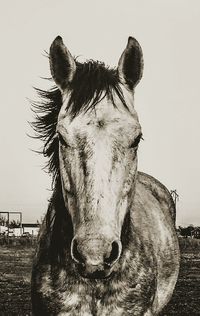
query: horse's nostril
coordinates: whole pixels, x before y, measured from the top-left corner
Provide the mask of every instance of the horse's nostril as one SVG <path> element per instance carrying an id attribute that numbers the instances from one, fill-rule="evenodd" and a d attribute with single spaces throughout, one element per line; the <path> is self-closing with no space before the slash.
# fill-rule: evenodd
<path id="1" fill-rule="evenodd" d="M 109 257 L 105 258 L 104 257 L 104 262 L 106 265 L 110 266 L 119 258 L 120 254 L 120 246 L 118 242 L 117 241 L 113 241 L 111 247 L 112 247 Z"/>
<path id="2" fill-rule="evenodd" d="M 71 247 L 71 255 L 74 261 L 76 261 L 78 263 L 84 264 L 85 262 L 83 255 L 82 255 L 78 249 L 78 244 L 76 239 L 73 239 Z"/>

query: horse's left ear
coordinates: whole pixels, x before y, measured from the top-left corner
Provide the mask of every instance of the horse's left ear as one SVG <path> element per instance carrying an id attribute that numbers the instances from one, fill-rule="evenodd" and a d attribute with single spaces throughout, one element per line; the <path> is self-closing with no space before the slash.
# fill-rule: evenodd
<path id="1" fill-rule="evenodd" d="M 119 78 L 122 84 L 125 84 L 131 91 L 137 85 L 141 78 L 143 73 L 143 56 L 141 47 L 137 41 L 137 40 L 132 37 L 129 37 L 128 42 L 126 48 L 122 54 L 119 61 L 118 66 L 118 72 Z"/>
<path id="2" fill-rule="evenodd" d="M 59 36 L 55 38 L 55 39 L 51 45 L 50 50 L 50 68 L 52 76 L 54 80 L 57 85 L 62 91 L 66 88 L 68 84 L 73 78 L 76 68 L 75 60 L 74 59 L 64 44 L 62 38 Z"/>

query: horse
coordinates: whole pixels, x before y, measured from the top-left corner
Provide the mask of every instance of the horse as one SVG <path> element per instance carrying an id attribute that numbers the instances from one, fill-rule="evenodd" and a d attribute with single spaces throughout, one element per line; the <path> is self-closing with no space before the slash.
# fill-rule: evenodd
<path id="1" fill-rule="evenodd" d="M 82 63 L 73 57 L 64 44 L 62 38 L 58 35 L 51 45 L 49 55 L 51 75 L 56 85 L 47 91 L 38 89 L 41 101 L 34 104 L 36 119 L 33 124 L 37 137 L 44 141 L 43 153 L 48 159 L 48 170 L 53 176 L 53 191 L 46 214 L 40 229 L 35 257 L 33 261 L 31 289 L 33 315 L 108 316 L 153 316 L 158 315 L 171 298 L 177 280 L 179 269 L 179 249 L 175 226 L 175 207 L 171 195 L 164 185 L 153 177 L 137 170 L 137 152 L 142 136 L 142 130 L 134 105 L 134 91 L 143 74 L 143 56 L 141 46 L 134 37 L 129 37 L 127 45 L 120 58 L 116 68 L 109 68 L 102 62 L 90 60 Z"/>

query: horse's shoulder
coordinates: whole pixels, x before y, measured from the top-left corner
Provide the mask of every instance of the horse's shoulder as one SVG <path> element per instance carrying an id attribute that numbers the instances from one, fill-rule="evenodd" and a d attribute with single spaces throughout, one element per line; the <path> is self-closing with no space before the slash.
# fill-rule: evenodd
<path id="1" fill-rule="evenodd" d="M 145 189 L 143 190 L 148 190 L 156 199 L 161 205 L 166 205 L 169 210 L 174 221 L 175 223 L 176 214 L 174 202 L 170 193 L 166 187 L 158 180 L 152 176 L 142 172 L 138 172 L 137 177 L 137 181 L 136 185 L 139 184 Z"/>

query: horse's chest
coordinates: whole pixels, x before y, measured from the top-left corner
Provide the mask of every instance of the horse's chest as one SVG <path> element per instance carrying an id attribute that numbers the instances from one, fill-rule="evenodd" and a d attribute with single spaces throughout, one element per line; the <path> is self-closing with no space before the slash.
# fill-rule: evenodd
<path id="1" fill-rule="evenodd" d="M 116 289 L 110 284 L 109 290 L 103 285 L 97 284 L 93 287 L 81 284 L 71 284 L 63 282 L 57 282 L 57 287 L 53 286 L 49 278 L 45 277 L 43 280 L 41 291 L 45 302 L 47 302 L 49 310 L 55 311 L 55 314 L 61 316 L 75 316 L 79 315 L 84 316 L 117 316 L 126 315 L 124 307 L 121 307 L 120 301 L 124 299 L 123 297 L 125 290 L 125 286 L 121 292 L 119 283 Z"/>
<path id="2" fill-rule="evenodd" d="M 58 315 L 60 316 L 64 315 L 67 316 L 71 315 L 72 316 L 79 315 L 88 316 L 92 315 L 91 312 L 90 306 L 91 304 L 91 300 L 90 296 L 86 295 L 84 299 L 80 294 L 76 293 L 63 293 L 60 297 L 60 311 Z"/>
<path id="3" fill-rule="evenodd" d="M 111 298 L 111 296 L 109 299 L 105 300 L 101 298 L 98 299 L 92 296 L 87 294 L 83 295 L 75 293 L 71 293 L 66 295 L 65 299 L 63 294 L 63 300 L 60 302 L 62 306 L 60 313 L 57 315 L 64 316 L 74 316 L 78 315 L 87 316 L 118 316 L 125 315 L 125 311 L 124 308 L 119 307 L 115 298 Z"/>
<path id="4" fill-rule="evenodd" d="M 146 305 L 151 298 L 154 290 L 151 276 L 150 279 L 145 273 L 145 279 L 143 273 L 140 273 L 132 275 L 129 273 L 120 279 L 114 280 L 110 280 L 106 282 L 81 282 L 76 279 L 72 279 L 67 276 L 67 272 L 65 270 L 61 270 L 55 277 L 51 278 L 50 274 L 43 275 L 40 290 L 41 293 L 45 302 L 46 307 L 51 311 L 49 315 L 72 316 L 80 315 L 85 316 L 123 316 L 132 314 L 135 315 L 142 315 Z"/>
<path id="5" fill-rule="evenodd" d="M 65 288 L 56 289 L 57 296 L 53 298 L 55 292 L 53 290 L 50 295 L 50 301 L 54 301 L 55 306 L 55 299 L 59 308 L 58 316 L 75 316 L 79 315 L 84 316 L 122 316 L 129 315 L 129 311 L 130 312 L 134 311 L 134 315 L 141 315 L 141 311 L 143 308 L 140 303 L 138 304 L 139 299 L 141 294 L 141 288 L 140 284 L 135 285 L 135 287 L 130 289 L 124 282 L 116 285 L 110 284 L 109 289 L 102 285 L 97 285 L 93 288 L 88 287 L 80 284 L 69 285 Z"/>

